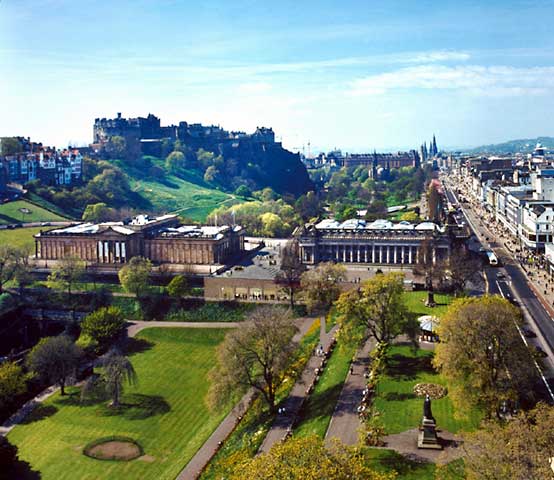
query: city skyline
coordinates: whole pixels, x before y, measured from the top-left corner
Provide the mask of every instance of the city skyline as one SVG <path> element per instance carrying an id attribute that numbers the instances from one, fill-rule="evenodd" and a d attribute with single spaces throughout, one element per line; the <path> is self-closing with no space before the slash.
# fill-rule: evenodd
<path id="1" fill-rule="evenodd" d="M 254 131 L 257 126 L 272 127 L 288 149 L 327 150 L 337 147 L 352 151 L 417 147 L 436 133 L 440 146 L 470 146 L 552 134 L 549 124 L 553 103 L 554 51 L 546 20 L 554 9 L 552 1 L 479 2 L 395 2 L 369 6 L 361 2 L 311 2 L 301 8 L 290 1 L 271 6 L 243 0 L 229 5 L 215 1 L 194 5 L 172 1 L 119 2 L 114 5 L 59 0 L 7 1 L 0 2 L 0 62 L 8 74 L 0 79 L 0 101 L 4 114 L 0 116 L 1 135 L 24 135 L 57 147 L 91 142 L 94 117 L 114 117 L 118 111 L 129 117 L 156 114 L 167 124 L 183 121 L 222 125 L 224 129 Z"/>

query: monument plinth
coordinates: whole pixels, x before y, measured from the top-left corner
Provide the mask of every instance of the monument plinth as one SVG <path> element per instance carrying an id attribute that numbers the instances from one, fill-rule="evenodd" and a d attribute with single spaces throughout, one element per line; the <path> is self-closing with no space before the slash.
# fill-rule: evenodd
<path id="1" fill-rule="evenodd" d="M 439 441 L 436 431 L 436 423 L 431 410 L 431 400 L 429 395 L 426 395 L 424 403 L 422 424 L 421 425 L 418 437 L 418 448 L 423 449 L 432 449 L 441 450 L 442 446 Z"/>

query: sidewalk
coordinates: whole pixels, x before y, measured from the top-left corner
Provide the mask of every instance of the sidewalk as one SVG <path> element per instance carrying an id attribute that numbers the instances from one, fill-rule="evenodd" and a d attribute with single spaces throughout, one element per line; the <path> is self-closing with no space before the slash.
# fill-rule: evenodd
<path id="1" fill-rule="evenodd" d="M 275 419 L 260 448 L 258 453 L 267 453 L 273 445 L 285 439 L 287 435 L 291 432 L 301 407 L 304 402 L 309 395 L 308 390 L 310 386 L 314 384 L 314 380 L 316 376 L 315 369 L 320 368 L 324 357 L 318 356 L 314 353 L 307 363 L 301 375 L 300 379 L 297 380 L 288 397 L 282 404 L 286 413 L 278 415 Z M 322 331 L 320 334 L 320 343 L 323 347 L 324 351 L 328 352 L 338 326 L 333 327 L 329 333 L 323 333 L 325 327 L 323 321 Z"/>
<path id="2" fill-rule="evenodd" d="M 364 374 L 370 362 L 370 353 L 375 347 L 376 341 L 370 337 L 356 355 L 356 359 L 353 363 L 353 374 L 349 373 L 346 379 L 342 390 L 327 430 L 325 438 L 326 443 L 330 444 L 332 438 L 337 438 L 343 443 L 347 445 L 356 445 L 358 442 L 358 430 L 360 422 L 357 410 L 363 395 L 363 391 L 366 387 L 367 381 Z"/>

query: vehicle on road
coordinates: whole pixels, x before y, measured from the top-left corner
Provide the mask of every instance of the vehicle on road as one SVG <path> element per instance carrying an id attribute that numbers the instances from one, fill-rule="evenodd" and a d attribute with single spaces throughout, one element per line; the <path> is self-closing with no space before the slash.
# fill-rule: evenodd
<path id="1" fill-rule="evenodd" d="M 489 265 L 494 266 L 498 266 L 499 264 L 498 258 L 497 257 L 493 251 L 489 250 L 487 250 L 486 253 L 488 259 Z"/>
<path id="2" fill-rule="evenodd" d="M 534 356 L 541 358 L 545 358 L 547 357 L 547 353 L 539 346 L 533 346 L 532 348 L 532 352 Z"/>

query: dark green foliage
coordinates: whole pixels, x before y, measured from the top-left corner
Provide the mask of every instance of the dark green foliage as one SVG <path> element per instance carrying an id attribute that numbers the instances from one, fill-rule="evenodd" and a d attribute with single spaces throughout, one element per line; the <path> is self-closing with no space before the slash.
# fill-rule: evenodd
<path id="1" fill-rule="evenodd" d="M 105 351 L 120 339 L 125 331 L 126 327 L 126 322 L 120 309 L 116 307 L 104 307 L 88 315 L 81 324 L 81 329 L 82 333 L 88 336 L 97 342 L 100 351 Z"/>
<path id="2" fill-rule="evenodd" d="M 256 305 L 250 304 L 229 302 L 221 303 L 207 303 L 200 307 L 193 309 L 181 309 L 166 316 L 166 320 L 172 321 L 193 322 L 239 322 L 244 320 L 247 313 L 252 311 Z"/>

